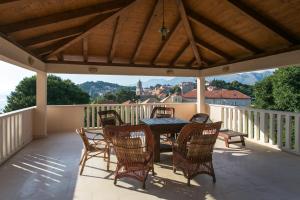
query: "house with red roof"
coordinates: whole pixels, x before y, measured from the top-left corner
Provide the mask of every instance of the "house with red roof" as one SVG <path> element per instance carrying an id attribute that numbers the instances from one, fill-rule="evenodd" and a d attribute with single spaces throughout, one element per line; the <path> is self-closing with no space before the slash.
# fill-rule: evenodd
<path id="1" fill-rule="evenodd" d="M 242 106 L 250 106 L 251 102 L 251 97 L 244 94 L 236 90 L 218 89 L 214 89 L 210 90 L 206 90 L 205 93 L 205 99 L 207 104 L 218 104 L 223 105 Z M 196 102 L 197 100 L 197 91 L 198 90 L 194 89 L 182 95 L 183 102 Z"/>

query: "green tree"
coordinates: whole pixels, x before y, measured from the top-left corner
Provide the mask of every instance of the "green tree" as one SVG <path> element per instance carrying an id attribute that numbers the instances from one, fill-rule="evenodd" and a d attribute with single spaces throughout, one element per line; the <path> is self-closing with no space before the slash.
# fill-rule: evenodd
<path id="1" fill-rule="evenodd" d="M 170 89 L 170 93 L 172 94 L 176 94 L 174 93 L 179 94 L 181 93 L 181 88 L 177 85 L 176 85 Z"/>
<path id="2" fill-rule="evenodd" d="M 136 101 L 139 98 L 136 95 L 135 91 L 134 91 L 129 88 L 122 88 L 118 90 L 117 89 L 116 96 L 116 100 L 118 103 L 122 103 L 128 100 Z"/>
<path id="3" fill-rule="evenodd" d="M 290 67 L 288 68 L 284 68 L 278 69 L 274 72 L 272 76 L 268 77 L 257 83 L 256 83 L 254 91 L 255 97 L 255 101 L 254 103 L 255 107 L 265 109 L 272 109 L 285 111 L 296 112 L 300 112 L 300 67 Z"/>
<path id="4" fill-rule="evenodd" d="M 80 104 L 84 104 L 89 103 L 89 95 L 81 90 L 79 87 L 69 80 L 63 80 L 59 77 L 53 75 L 49 75 L 47 82 L 47 94 L 48 92 L 47 100 L 48 105 L 65 105 Z M 36 75 L 28 78 L 24 78 L 17 86 L 15 90 L 8 96 L 7 100 L 7 104 L 4 109 L 4 112 L 8 112 L 36 105 Z"/>
<path id="5" fill-rule="evenodd" d="M 255 95 L 254 105 L 256 108 L 265 109 L 274 109 L 274 100 L 272 92 L 273 91 L 273 87 L 272 76 L 270 76 L 266 78 L 255 84 L 254 89 L 254 97 Z"/>
<path id="6" fill-rule="evenodd" d="M 273 82 L 273 94 L 275 106 L 275 109 L 280 110 L 295 112 L 300 112 L 300 67 L 291 67 L 287 68 L 283 68 L 276 70 L 274 74 L 273 75 L 272 84 Z"/>

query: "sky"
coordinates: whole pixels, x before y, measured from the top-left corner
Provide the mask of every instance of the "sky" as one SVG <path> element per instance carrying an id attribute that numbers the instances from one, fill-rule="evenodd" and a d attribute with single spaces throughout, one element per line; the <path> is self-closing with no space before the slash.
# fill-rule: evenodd
<path id="1" fill-rule="evenodd" d="M 13 91 L 18 84 L 23 78 L 28 77 L 35 75 L 35 72 L 1 61 L 0 62 L 0 95 L 7 95 L 12 91 Z M 146 81 L 150 79 L 157 78 L 171 79 L 174 77 L 164 77 L 142 76 L 119 76 L 113 75 L 115 76 L 109 75 L 85 75 L 65 74 L 54 74 L 61 77 L 64 79 L 69 79 L 78 84 L 88 81 L 99 81 L 99 80 L 107 82 L 116 83 L 122 85 L 135 85 L 138 80 Z"/>

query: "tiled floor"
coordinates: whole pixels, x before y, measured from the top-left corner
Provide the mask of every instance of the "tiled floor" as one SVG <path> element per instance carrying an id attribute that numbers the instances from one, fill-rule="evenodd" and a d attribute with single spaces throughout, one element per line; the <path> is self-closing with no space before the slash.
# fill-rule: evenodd
<path id="1" fill-rule="evenodd" d="M 251 200 L 267 199 L 274 200 L 280 199 L 285 200 L 300 199 L 300 157 L 274 150 L 247 142 L 247 150 L 233 145 L 231 149 L 225 148 L 223 141 L 218 141 L 215 148 L 214 161 L 217 183 L 213 185 L 211 177 L 202 174 L 194 179 L 191 187 L 187 187 L 185 178 L 180 174 L 172 173 L 171 153 L 163 154 L 161 163 L 155 164 L 156 176 L 149 176 L 146 186 L 146 190 L 141 190 L 141 184 L 135 180 L 125 179 L 118 181 L 118 186 L 113 185 L 113 174 L 104 170 L 106 165 L 101 158 L 88 161 L 83 176 L 78 176 L 78 165 L 82 147 L 80 139 L 75 133 L 52 134 L 47 138 L 34 141 L 11 159 L 0 167 L 0 200 L 7 200 L 22 199 L 39 200 L 56 199 L 61 200 L 78 199 L 82 200 L 99 199 L 103 200 L 118 199 L 143 199 L 219 199 L 232 200 L 236 199 Z"/>

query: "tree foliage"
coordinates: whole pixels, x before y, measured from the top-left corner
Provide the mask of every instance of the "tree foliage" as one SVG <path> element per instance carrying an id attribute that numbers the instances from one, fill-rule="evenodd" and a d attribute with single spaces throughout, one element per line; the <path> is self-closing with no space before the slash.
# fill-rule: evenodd
<path id="1" fill-rule="evenodd" d="M 181 93 L 181 88 L 177 85 L 176 85 L 170 89 L 170 93 L 172 94 L 176 94 L 174 93 L 179 94 Z"/>
<path id="2" fill-rule="evenodd" d="M 103 95 L 94 99 L 93 103 L 98 103 L 96 104 L 103 103 L 122 103 L 128 100 L 135 101 L 139 98 L 136 95 L 135 91 L 130 89 L 131 88 L 125 87 L 123 87 L 119 89 L 114 93 L 110 92 Z"/>
<path id="3" fill-rule="evenodd" d="M 65 105 L 80 104 L 84 104 L 89 103 L 89 95 L 81 90 L 79 87 L 69 80 L 63 80 L 59 77 L 53 75 L 49 75 L 47 82 L 47 101 L 48 105 Z M 18 84 L 16 88 L 7 98 L 7 104 L 4 109 L 4 112 L 8 112 L 36 105 L 36 75 L 31 77 L 25 78 Z"/>
<path id="4" fill-rule="evenodd" d="M 277 69 L 272 76 L 259 82 L 255 86 L 255 101 L 254 103 L 256 108 L 281 110 L 285 111 L 298 112 L 300 111 L 300 67 L 291 67 L 285 68 Z"/>

